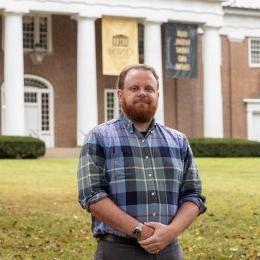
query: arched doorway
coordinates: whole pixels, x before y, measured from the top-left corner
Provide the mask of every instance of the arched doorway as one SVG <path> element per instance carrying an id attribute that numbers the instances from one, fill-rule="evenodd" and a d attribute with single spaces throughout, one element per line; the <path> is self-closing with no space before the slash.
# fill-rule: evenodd
<path id="1" fill-rule="evenodd" d="M 25 75 L 24 82 L 24 93 L 25 115 L 25 129 L 26 135 L 31 136 L 37 137 L 44 141 L 47 147 L 54 147 L 54 126 L 53 89 L 52 85 L 46 80 L 40 77 L 32 75 Z"/>

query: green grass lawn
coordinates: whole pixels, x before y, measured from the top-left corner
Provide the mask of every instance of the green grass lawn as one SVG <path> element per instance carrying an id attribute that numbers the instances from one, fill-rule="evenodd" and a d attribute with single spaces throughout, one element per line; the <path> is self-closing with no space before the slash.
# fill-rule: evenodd
<path id="1" fill-rule="evenodd" d="M 90 230 L 90 217 L 80 207 L 77 201 L 76 170 L 77 166 L 77 160 L 71 159 L 41 159 L 39 160 L 0 160 L 0 259 L 92 259 L 95 248 L 95 242 L 92 238 Z M 208 211 L 197 219 L 196 221 L 180 238 L 187 259 L 260 259 L 260 159 L 253 158 L 233 159 L 202 159 L 197 159 L 197 163 L 202 175 L 204 192 L 207 197 L 207 203 Z"/>

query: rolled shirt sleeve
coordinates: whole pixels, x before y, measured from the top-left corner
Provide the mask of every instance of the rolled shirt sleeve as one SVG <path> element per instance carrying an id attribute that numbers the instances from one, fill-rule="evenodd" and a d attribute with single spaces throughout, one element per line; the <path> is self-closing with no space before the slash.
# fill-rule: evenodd
<path id="1" fill-rule="evenodd" d="M 86 136 L 84 144 L 81 151 L 78 168 L 77 174 L 78 184 L 78 199 L 81 206 L 85 209 L 89 211 L 90 204 L 94 203 L 108 196 L 108 190 L 109 188 L 105 173 L 105 154 L 103 145 L 97 129 L 94 129 Z"/>
<path id="2" fill-rule="evenodd" d="M 192 151 L 190 146 L 186 137 L 185 137 L 183 146 L 184 150 L 184 155 L 183 153 L 184 159 L 184 167 L 182 184 L 180 188 L 179 201 L 179 207 L 184 203 L 189 201 L 192 202 L 198 206 L 199 210 L 199 214 L 203 214 L 206 210 L 206 208 L 205 204 L 206 198 L 200 193 L 202 192 L 201 181 L 200 175 L 194 160 Z"/>

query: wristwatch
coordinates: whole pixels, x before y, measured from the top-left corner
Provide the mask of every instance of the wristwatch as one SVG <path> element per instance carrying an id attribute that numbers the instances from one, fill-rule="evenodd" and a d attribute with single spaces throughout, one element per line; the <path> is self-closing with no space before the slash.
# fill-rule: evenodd
<path id="1" fill-rule="evenodd" d="M 136 239 L 140 238 L 143 226 L 143 224 L 142 223 L 138 223 L 138 224 L 132 232 L 133 237 L 137 238 Z"/>

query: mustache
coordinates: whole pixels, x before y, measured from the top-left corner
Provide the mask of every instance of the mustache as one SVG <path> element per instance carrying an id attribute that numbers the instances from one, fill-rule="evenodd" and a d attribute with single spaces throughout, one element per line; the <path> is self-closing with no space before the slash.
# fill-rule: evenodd
<path id="1" fill-rule="evenodd" d="M 143 98 L 138 98 L 134 100 L 134 103 L 143 103 L 150 104 L 151 102 L 151 100 L 150 99 L 146 97 L 141 97 Z"/>

